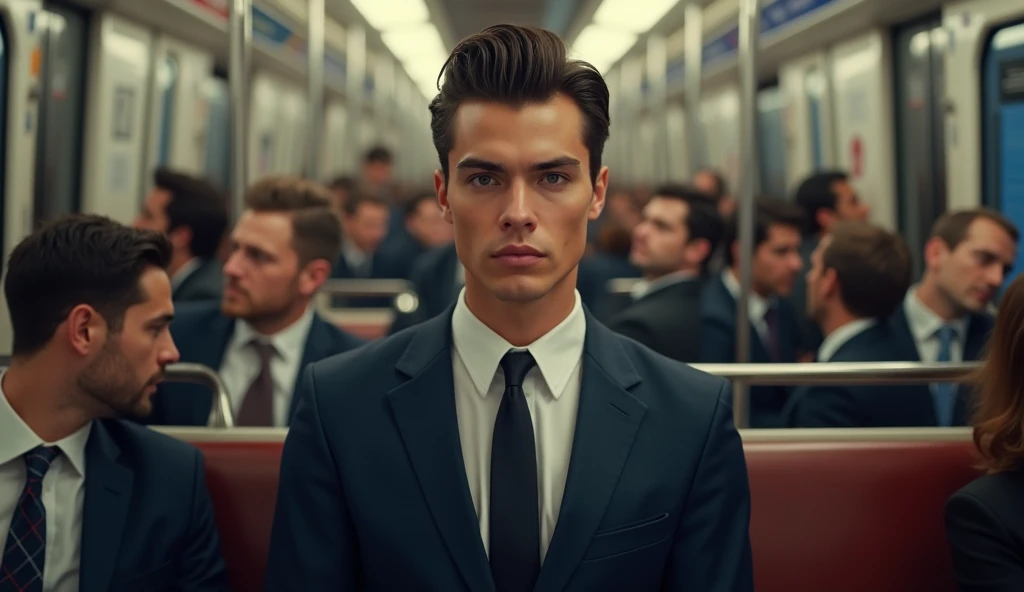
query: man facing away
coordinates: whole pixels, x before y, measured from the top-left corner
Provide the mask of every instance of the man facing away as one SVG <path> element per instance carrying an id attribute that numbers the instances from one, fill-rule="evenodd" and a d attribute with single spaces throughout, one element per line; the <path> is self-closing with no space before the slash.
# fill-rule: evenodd
<path id="1" fill-rule="evenodd" d="M 749 490 L 741 441 L 733 426 L 729 383 L 661 356 L 605 328 L 583 309 L 575 286 L 577 265 L 585 249 L 587 222 L 600 215 L 609 178 L 600 156 L 608 131 L 608 89 L 593 67 L 567 58 L 565 45 L 553 32 L 501 24 L 463 40 L 446 64 L 441 92 L 431 103 L 432 127 L 441 165 L 434 184 L 446 220 L 453 224 L 458 254 L 465 268 L 466 287 L 446 314 L 355 351 L 314 364 L 305 373 L 300 405 L 285 444 L 266 584 L 266 590 L 620 591 L 673 590 L 734 591 L 753 589 L 749 535 Z"/>
<path id="2" fill-rule="evenodd" d="M 182 442 L 118 418 L 144 416 L 152 409 L 150 399 L 167 366 L 179 357 L 167 327 L 174 313 L 167 270 L 173 249 L 161 233 L 129 229 L 102 217 L 79 215 L 52 222 L 25 239 L 11 254 L 5 288 L 14 331 L 12 361 L 0 384 L 0 590 L 26 592 L 104 592 L 116 590 L 162 590 L 219 591 L 229 589 L 200 451 Z"/>

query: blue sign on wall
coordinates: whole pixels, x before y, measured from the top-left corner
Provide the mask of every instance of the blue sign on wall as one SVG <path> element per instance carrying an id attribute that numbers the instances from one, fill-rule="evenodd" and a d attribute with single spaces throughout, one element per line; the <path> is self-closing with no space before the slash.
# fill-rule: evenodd
<path id="1" fill-rule="evenodd" d="M 252 12 L 253 24 L 253 36 L 254 42 L 262 43 L 270 46 L 275 49 L 287 48 L 304 55 L 306 51 L 306 42 L 297 36 L 288 25 L 278 20 L 258 7 L 253 6 Z"/>

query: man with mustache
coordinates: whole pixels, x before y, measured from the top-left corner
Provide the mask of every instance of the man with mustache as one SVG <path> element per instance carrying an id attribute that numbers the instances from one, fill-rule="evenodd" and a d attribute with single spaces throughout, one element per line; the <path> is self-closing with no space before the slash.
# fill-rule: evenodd
<path id="1" fill-rule="evenodd" d="M 361 346 L 362 341 L 321 319 L 311 307 L 311 299 L 331 273 L 331 267 L 341 251 L 341 230 L 327 190 L 314 183 L 296 178 L 276 177 L 257 182 L 246 194 L 246 205 L 231 235 L 231 253 L 224 266 L 225 286 L 222 301 L 182 306 L 171 329 L 184 361 L 199 363 L 217 370 L 229 393 L 237 426 L 288 426 L 295 409 L 294 389 L 302 368 L 314 361 Z M 163 385 L 155 399 L 151 423 L 165 425 L 207 425 L 212 405 L 211 393 L 198 385 L 180 384 Z"/>
<path id="2" fill-rule="evenodd" d="M 12 359 L 0 382 L 0 590 L 26 592 L 106 592 L 110 590 L 166 590 L 219 591 L 229 589 L 212 507 L 205 485 L 203 455 L 190 445 L 118 418 L 143 417 L 151 411 L 151 398 L 167 364 L 177 361 L 178 354 L 168 328 L 174 314 L 168 268 L 173 252 L 168 239 L 158 232 L 131 229 L 99 216 L 77 215 L 48 224 L 21 242 L 12 252 L 4 287 L 14 332 Z"/>
<path id="3" fill-rule="evenodd" d="M 600 161 L 609 126 L 609 92 L 600 74 L 589 64 L 572 59 L 562 39 L 543 29 L 499 24 L 460 42 L 445 65 L 440 93 L 431 103 L 432 131 L 441 166 L 433 181 L 444 219 L 453 226 L 457 254 L 465 269 L 465 288 L 444 314 L 360 349 L 312 365 L 305 371 L 300 404 L 284 447 L 266 583 L 267 591 L 388 590 L 446 591 L 665 591 L 737 592 L 754 590 L 749 535 L 750 497 L 742 445 L 733 423 L 729 383 L 659 355 L 602 325 L 582 305 L 576 286 L 578 265 L 586 247 L 587 226 L 603 209 L 609 173 Z"/>

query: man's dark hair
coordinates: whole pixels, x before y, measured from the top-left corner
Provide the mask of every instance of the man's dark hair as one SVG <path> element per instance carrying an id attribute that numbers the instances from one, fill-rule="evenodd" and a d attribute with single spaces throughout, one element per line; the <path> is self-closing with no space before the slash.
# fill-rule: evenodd
<path id="1" fill-rule="evenodd" d="M 361 206 L 366 205 L 376 206 L 387 209 L 388 205 L 386 201 L 376 193 L 365 191 L 356 191 L 351 193 L 343 205 L 342 211 L 347 218 L 353 216 L 358 213 Z"/>
<path id="2" fill-rule="evenodd" d="M 799 186 L 795 195 L 795 201 L 804 211 L 805 218 L 804 229 L 808 236 L 818 235 L 823 229 L 817 220 L 818 210 L 825 209 L 835 211 L 837 206 L 837 196 L 833 188 L 834 183 L 845 182 L 849 180 L 849 175 L 843 171 L 835 170 L 817 172 L 804 180 Z"/>
<path id="3" fill-rule="evenodd" d="M 328 188 L 331 190 L 339 190 L 347 193 L 353 191 L 357 186 L 355 179 L 349 176 L 339 176 L 330 181 Z"/>
<path id="4" fill-rule="evenodd" d="M 804 214 L 802 208 L 777 198 L 761 197 L 755 201 L 755 226 L 754 250 L 767 240 L 770 228 L 779 225 L 792 228 L 800 232 L 804 219 Z M 726 225 L 725 239 L 724 240 L 726 264 L 731 266 L 736 263 L 733 253 L 732 245 L 738 238 L 737 214 L 733 214 Z"/>
<path id="5" fill-rule="evenodd" d="M 331 197 L 326 188 L 314 182 L 295 177 L 278 176 L 265 178 L 250 187 L 245 197 L 246 207 L 252 211 L 290 214 L 292 218 L 293 246 L 298 255 L 300 264 L 304 265 L 314 260 L 323 259 L 333 264 L 340 254 L 342 241 L 340 225 L 337 215 L 331 206 Z"/>
<path id="6" fill-rule="evenodd" d="M 831 241 L 822 254 L 823 270 L 834 269 L 839 283 L 842 302 L 849 312 L 860 318 L 880 319 L 889 317 L 903 301 L 911 283 L 913 262 L 909 249 L 903 240 L 896 234 L 865 222 L 850 221 L 837 223 L 830 233 Z"/>
<path id="7" fill-rule="evenodd" d="M 412 198 L 404 201 L 404 217 L 407 219 L 418 215 L 420 206 L 424 201 L 428 201 L 436 203 L 436 194 L 432 191 L 424 191 L 414 194 Z"/>
<path id="8" fill-rule="evenodd" d="M 167 236 L 155 231 L 132 229 L 101 216 L 79 214 L 66 216 L 43 226 L 20 242 L 10 255 L 4 287 L 14 334 L 12 352 L 13 356 L 29 356 L 43 349 L 74 307 L 83 304 L 91 306 L 104 318 L 112 334 L 121 331 L 126 310 L 148 298 L 139 282 L 145 270 L 151 267 L 166 269 L 170 263 L 172 248 Z"/>
<path id="9" fill-rule="evenodd" d="M 444 79 L 439 93 L 430 104 L 432 136 L 445 180 L 449 174 L 448 156 L 453 144 L 453 123 L 458 108 L 463 102 L 476 100 L 502 103 L 516 108 L 532 103 L 546 102 L 561 93 L 572 99 L 582 112 L 584 145 L 588 148 L 591 182 L 595 181 L 600 168 L 603 149 L 609 133 L 609 91 L 603 78 L 593 66 L 585 62 L 568 58 L 566 44 L 555 33 L 539 28 L 497 24 L 463 40 L 455 48 L 442 68 L 441 75 Z"/>
<path id="10" fill-rule="evenodd" d="M 688 207 L 688 213 L 685 220 L 685 224 L 691 241 L 698 239 L 706 239 L 710 244 L 709 256 L 717 248 L 723 237 L 725 230 L 723 221 L 718 211 L 714 198 L 693 187 L 676 184 L 669 184 L 657 188 L 652 197 L 657 198 L 677 199 L 686 203 Z M 707 258 L 702 264 L 708 263 Z"/>
<path id="11" fill-rule="evenodd" d="M 366 153 L 364 160 L 365 163 L 372 163 L 393 164 L 393 154 L 389 149 L 383 146 L 375 146 Z"/>
<path id="12" fill-rule="evenodd" d="M 190 249 L 193 256 L 204 259 L 211 259 L 216 256 L 228 225 L 227 201 L 223 193 L 208 181 L 159 167 L 154 174 L 154 183 L 156 187 L 171 193 L 166 208 L 166 214 L 168 218 L 168 231 L 181 227 L 188 227 L 192 233 Z"/>
<path id="13" fill-rule="evenodd" d="M 942 239 L 950 250 L 954 250 L 966 237 L 970 226 L 978 219 L 984 219 L 992 222 L 1004 230 L 1016 244 L 1020 238 L 1020 233 L 1015 224 L 998 212 L 987 208 L 975 208 L 975 209 L 951 211 L 944 214 L 936 221 L 932 229 L 931 236 Z"/>
<path id="14" fill-rule="evenodd" d="M 728 184 L 723 174 L 718 170 L 708 167 L 702 167 L 696 172 L 699 174 L 704 174 L 709 176 L 715 181 L 716 189 L 710 195 L 716 202 L 725 198 L 728 193 Z"/>

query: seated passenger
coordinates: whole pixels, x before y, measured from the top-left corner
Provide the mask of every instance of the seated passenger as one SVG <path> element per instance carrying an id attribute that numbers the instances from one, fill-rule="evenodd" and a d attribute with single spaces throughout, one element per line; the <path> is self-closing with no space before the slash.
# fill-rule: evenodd
<path id="1" fill-rule="evenodd" d="M 1024 590 L 1024 467 L 1024 376 L 1021 372 L 1021 354 L 1024 342 L 1024 275 L 1014 280 L 1004 295 L 986 359 L 982 367 L 975 375 L 976 409 L 972 418 L 974 440 L 981 458 L 981 466 L 987 474 L 964 487 L 951 497 L 946 506 L 945 527 L 952 554 L 952 564 L 957 586 L 964 592 L 1004 592 Z"/>
<path id="2" fill-rule="evenodd" d="M 632 338 L 660 353 L 674 359 L 686 362 L 699 362 L 700 297 L 702 285 L 702 273 L 723 232 L 723 224 L 712 200 L 696 190 L 683 186 L 666 186 L 657 190 L 642 212 L 642 220 L 633 231 L 631 262 L 644 272 L 645 281 L 639 284 L 633 293 L 634 303 L 610 320 L 607 326 L 617 332 Z"/>
<path id="3" fill-rule="evenodd" d="M 246 206 L 231 236 L 233 250 L 224 268 L 227 284 L 222 301 L 182 307 L 171 328 L 183 361 L 202 364 L 217 370 L 228 391 L 238 426 L 288 426 L 297 401 L 291 397 L 302 368 L 313 362 L 357 347 L 362 342 L 321 319 L 312 309 L 311 300 L 326 279 L 340 248 L 340 232 L 325 191 L 313 183 L 293 178 L 270 178 L 253 185 L 246 197 Z M 153 400 L 152 424 L 207 426 L 212 404 L 211 390 L 198 385 L 177 383 L 162 385 Z"/>
<path id="4" fill-rule="evenodd" d="M 997 212 L 982 209 L 946 213 L 936 223 L 924 252 L 925 270 L 920 283 L 910 288 L 901 307 L 897 308 L 889 321 L 902 360 L 932 362 L 978 361 L 995 322 L 988 308 L 1014 264 L 1019 236 L 1018 229 Z M 946 383 L 931 385 L 938 426 L 965 425 L 970 392 L 968 387 Z"/>
<path id="5" fill-rule="evenodd" d="M 217 256 L 228 224 L 226 197 L 208 181 L 161 168 L 154 173 L 154 185 L 134 223 L 135 228 L 161 231 L 167 235 L 173 247 L 173 254 L 168 270 L 172 284 L 174 302 L 220 300 L 223 285 L 222 262 Z"/>
<path id="6" fill-rule="evenodd" d="M 411 268 L 410 280 L 418 297 L 418 307 L 412 311 L 407 312 L 395 311 L 395 316 L 389 331 L 390 335 L 439 315 L 454 303 L 465 282 L 465 271 L 458 257 L 454 242 L 447 245 L 433 249 L 418 257 Z"/>
<path id="7" fill-rule="evenodd" d="M 452 242 L 452 226 L 444 221 L 434 193 L 419 193 L 406 203 L 403 213 L 406 234 L 385 243 L 380 247 L 380 260 L 386 269 L 396 278 L 411 279 L 411 273 L 415 260 L 421 255 L 432 249 L 442 247 Z"/>
<path id="8" fill-rule="evenodd" d="M 23 240 L 12 253 L 4 286 L 13 328 L 13 356 L 0 387 L 0 590 L 41 592 L 166 590 L 225 591 L 229 589 L 212 504 L 206 488 L 203 455 L 193 446 L 119 418 L 144 416 L 151 410 L 151 397 L 167 366 L 179 358 L 167 326 L 175 314 L 167 268 L 173 252 L 167 238 L 157 232 L 134 230 L 98 216 L 77 215 L 50 223 Z"/>
<path id="9" fill-rule="evenodd" d="M 755 237 L 752 263 L 751 290 L 747 307 L 750 325 L 750 348 L 749 361 L 753 363 L 796 362 L 800 353 L 796 313 L 787 299 L 797 275 L 803 266 L 800 256 L 802 210 L 778 199 L 760 198 L 755 205 Z M 709 279 L 702 293 L 700 311 L 700 361 L 707 363 L 735 363 L 737 350 L 736 339 L 737 302 L 740 296 L 739 265 L 739 245 L 735 215 L 728 223 L 724 242 L 727 268 L 717 276 Z M 787 387 L 762 386 L 751 388 L 751 427 L 775 427 L 781 422 L 781 412 L 789 392 Z"/>
<path id="10" fill-rule="evenodd" d="M 356 192 L 349 195 L 344 205 L 341 222 L 342 232 L 342 246 L 340 255 L 335 262 L 331 277 L 339 279 L 392 279 L 400 277 L 401 269 L 392 269 L 388 261 L 381 259 L 380 247 L 388 233 L 389 205 L 374 194 Z M 392 298 L 379 296 L 343 296 L 339 295 L 332 298 L 332 306 L 336 308 L 353 307 L 389 307 L 392 302 Z"/>
<path id="11" fill-rule="evenodd" d="M 895 361 L 900 357 L 886 321 L 903 300 L 911 280 L 912 260 L 909 250 L 900 237 L 881 228 L 861 222 L 844 222 L 833 226 L 832 232 L 821 239 L 811 257 L 811 267 L 807 275 L 807 315 L 818 323 L 825 338 L 818 351 L 817 362 L 878 362 Z M 796 389 L 787 405 L 785 416 L 789 427 L 868 427 L 935 426 L 936 420 L 929 391 L 922 385 L 898 386 L 831 386 L 808 386 Z"/>

